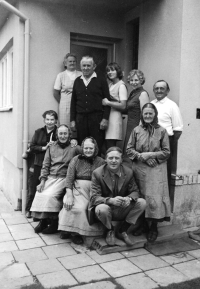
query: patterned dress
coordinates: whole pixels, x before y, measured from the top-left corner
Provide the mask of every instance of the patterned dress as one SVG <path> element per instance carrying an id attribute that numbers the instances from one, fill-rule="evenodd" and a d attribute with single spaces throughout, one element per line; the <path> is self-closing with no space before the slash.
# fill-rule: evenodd
<path id="1" fill-rule="evenodd" d="M 118 140 L 122 140 L 122 115 L 120 111 L 113 108 L 111 108 L 110 114 L 109 116 L 108 127 L 105 134 L 105 139 L 111 139 Z M 120 102 L 123 100 L 127 100 L 127 97 L 124 97 L 120 96 L 119 91 L 121 85 L 124 85 L 125 87 L 125 83 L 121 80 L 115 84 L 110 83 L 109 88 L 111 99 L 111 100 L 115 101 Z"/>
<path id="2" fill-rule="evenodd" d="M 136 181 L 139 187 L 141 195 L 145 199 L 147 203 L 147 207 L 145 213 L 145 218 L 155 219 L 158 221 L 169 221 L 171 213 L 167 178 L 167 160 L 170 154 L 169 144 L 169 140 L 167 132 L 165 129 L 158 125 L 158 128 L 152 128 L 151 134 L 146 128 L 139 124 L 132 132 L 127 146 L 127 154 L 132 161 L 133 161 L 132 166 L 135 175 Z M 141 162 L 138 158 L 139 153 L 143 153 L 144 152 L 151 152 L 152 158 L 156 160 L 158 164 L 154 167 L 150 167 L 146 162 Z"/>
<path id="3" fill-rule="evenodd" d="M 54 85 L 54 89 L 61 91 L 61 97 L 59 105 L 59 123 L 61 124 L 65 124 L 69 126 L 70 126 L 70 106 L 71 102 L 72 90 L 74 82 L 77 77 L 82 75 L 83 74 L 79 71 L 75 71 L 71 72 L 72 71 L 65 70 L 65 71 L 58 74 Z"/>
<path id="4" fill-rule="evenodd" d="M 142 88 L 144 87 L 139 87 L 138 89 L 131 91 L 130 95 L 127 101 L 128 118 L 127 122 L 127 126 L 125 139 L 124 146 L 124 151 L 126 151 L 126 148 L 132 131 L 135 127 L 139 125 L 140 121 L 141 113 L 140 104 L 140 100 L 139 98 L 142 92 L 146 91 Z"/>
<path id="5" fill-rule="evenodd" d="M 63 207 L 59 215 L 59 230 L 78 233 L 78 234 L 88 236 L 98 236 L 103 234 L 104 229 L 101 223 L 96 223 L 92 225 L 89 225 L 87 217 L 87 210 L 90 197 L 90 188 L 92 172 L 97 168 L 104 164 L 105 162 L 103 159 L 97 156 L 92 162 L 80 156 L 75 156 L 72 160 L 69 165 L 67 174 L 66 183 L 66 187 L 73 191 L 74 200 L 74 204 L 71 210 L 68 211 Z M 65 202 L 67 197 L 65 195 L 63 202 Z"/>

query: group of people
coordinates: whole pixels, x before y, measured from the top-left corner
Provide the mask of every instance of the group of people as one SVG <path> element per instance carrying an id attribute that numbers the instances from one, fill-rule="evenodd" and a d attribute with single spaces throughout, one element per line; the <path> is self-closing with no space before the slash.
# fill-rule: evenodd
<path id="1" fill-rule="evenodd" d="M 171 173 L 171 162 L 173 147 L 182 133 L 183 125 L 180 111 L 176 103 L 167 97 L 170 90 L 168 83 L 161 79 L 154 84 L 153 89 L 156 99 L 150 103 L 148 93 L 142 88 L 145 81 L 144 74 L 139 70 L 133 70 L 129 73 L 127 81 L 132 88 L 129 97 L 127 91 L 127 87 L 123 80 L 123 71 L 117 63 L 110 63 L 106 68 L 107 81 L 103 75 L 98 75 L 95 71 L 95 62 L 91 56 L 83 56 L 80 63 L 81 71 L 76 71 L 76 55 L 69 53 L 64 60 L 65 71 L 58 74 L 54 87 L 54 96 L 59 103 L 59 117 L 54 110 L 46 111 L 43 115 L 45 126 L 35 131 L 34 135 L 30 144 L 30 151 L 34 156 L 34 165 L 30 168 L 29 189 L 27 204 L 27 217 L 32 217 L 40 222 L 35 228 L 35 233 L 52 234 L 60 230 L 60 238 L 71 238 L 74 243 L 83 244 L 83 236 L 99 236 L 106 233 L 106 241 L 109 246 L 115 246 L 116 236 L 130 246 L 133 245 L 130 233 L 136 236 L 146 232 L 148 242 L 154 242 L 158 235 L 157 222 L 169 221 L 171 212 L 168 186 Z M 123 140 L 123 120 L 122 115 L 126 113 L 128 115 L 126 132 L 123 151 L 117 145 L 117 141 Z M 113 221 L 119 221 L 117 229 L 113 226 Z M 130 161 L 124 162 L 123 155 Z M 59 127 L 55 126 L 59 118 Z"/>

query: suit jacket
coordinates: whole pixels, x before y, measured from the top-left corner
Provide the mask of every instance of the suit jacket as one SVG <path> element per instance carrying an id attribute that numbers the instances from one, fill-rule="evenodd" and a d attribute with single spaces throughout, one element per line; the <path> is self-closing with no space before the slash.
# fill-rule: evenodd
<path id="1" fill-rule="evenodd" d="M 112 183 L 109 171 L 107 167 L 107 163 L 93 171 L 92 178 L 90 193 L 90 199 L 89 208 L 91 208 L 103 203 L 105 203 L 108 198 L 112 198 L 113 196 L 113 192 Z M 121 177 L 119 178 L 118 185 L 118 196 L 123 196 L 121 197 L 129 196 L 133 198 L 138 198 L 139 196 L 139 190 L 134 177 L 133 172 L 131 168 L 124 166 L 122 163 L 121 168 Z"/>

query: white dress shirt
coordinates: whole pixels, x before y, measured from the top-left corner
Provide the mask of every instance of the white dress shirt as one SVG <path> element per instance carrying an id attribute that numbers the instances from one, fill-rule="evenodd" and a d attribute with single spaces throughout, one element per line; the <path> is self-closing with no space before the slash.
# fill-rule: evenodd
<path id="1" fill-rule="evenodd" d="M 86 87 L 87 87 L 90 82 L 92 78 L 97 77 L 96 71 L 95 73 L 94 71 L 90 78 L 86 79 L 83 75 L 80 77 L 83 81 Z"/>
<path id="2" fill-rule="evenodd" d="M 160 101 L 156 99 L 150 102 L 153 103 L 155 105 L 158 111 L 158 123 L 167 130 L 169 136 L 171 136 L 175 133 L 172 131 L 182 131 L 183 129 L 183 123 L 181 115 L 179 108 L 175 102 L 171 100 L 167 97 L 166 97 L 161 100 Z"/>

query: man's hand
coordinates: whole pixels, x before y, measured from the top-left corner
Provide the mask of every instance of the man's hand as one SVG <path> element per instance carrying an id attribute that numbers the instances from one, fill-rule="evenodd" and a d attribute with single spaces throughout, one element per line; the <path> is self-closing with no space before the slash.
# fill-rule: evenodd
<path id="1" fill-rule="evenodd" d="M 173 136 L 173 141 L 176 142 L 177 142 L 180 137 L 182 133 L 182 131 L 173 131 L 174 135 Z"/>
<path id="2" fill-rule="evenodd" d="M 122 207 L 125 208 L 129 206 L 131 202 L 130 198 L 128 197 L 124 197 L 123 200 Z"/>
<path id="3" fill-rule="evenodd" d="M 114 198 L 110 198 L 108 201 L 108 204 L 116 206 L 122 206 L 124 201 L 124 198 L 120 196 L 118 196 Z"/>
<path id="4" fill-rule="evenodd" d="M 70 143 L 71 145 L 71 147 L 76 147 L 78 143 L 76 139 L 71 139 Z"/>
<path id="5" fill-rule="evenodd" d="M 151 158 L 147 160 L 146 163 L 151 167 L 155 167 L 157 165 L 157 161 L 155 159 L 151 159 Z"/>
<path id="6" fill-rule="evenodd" d="M 76 125 L 75 121 L 73 121 L 70 123 L 70 127 L 72 131 L 76 131 Z"/>
<path id="7" fill-rule="evenodd" d="M 100 129 L 102 130 L 106 130 L 108 126 L 108 120 L 104 119 L 103 118 L 100 124 Z"/>
<path id="8" fill-rule="evenodd" d="M 41 193 L 43 191 L 45 184 L 45 180 L 41 180 L 41 182 L 37 187 L 37 191 Z"/>
<path id="9" fill-rule="evenodd" d="M 69 211 L 70 210 L 71 210 L 74 204 L 74 199 L 73 194 L 68 192 L 66 196 L 66 201 L 64 201 L 64 208 Z"/>
<path id="10" fill-rule="evenodd" d="M 106 98 L 105 97 L 102 101 L 102 105 L 106 106 L 109 105 L 110 101 Z"/>

